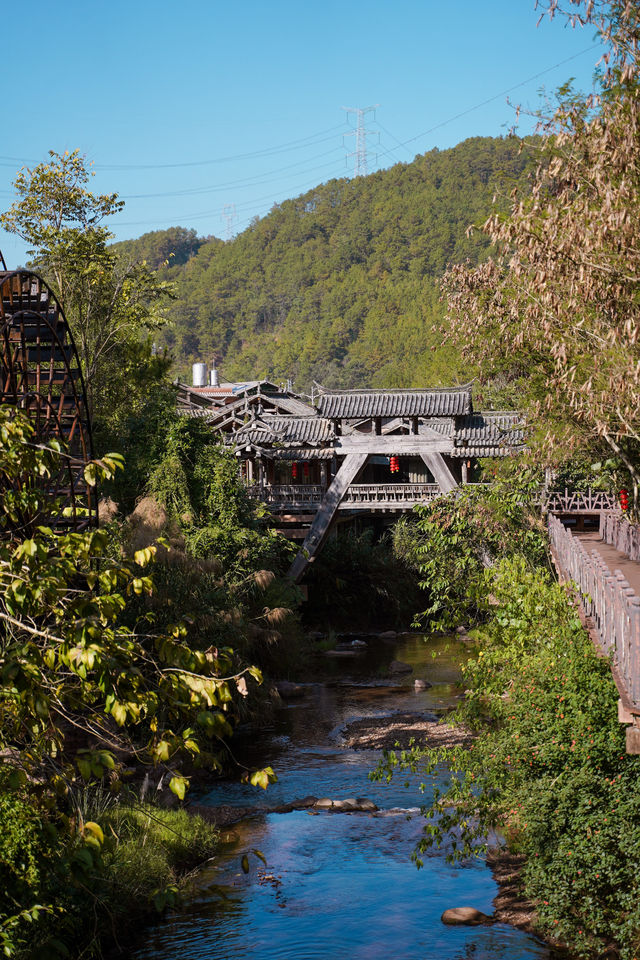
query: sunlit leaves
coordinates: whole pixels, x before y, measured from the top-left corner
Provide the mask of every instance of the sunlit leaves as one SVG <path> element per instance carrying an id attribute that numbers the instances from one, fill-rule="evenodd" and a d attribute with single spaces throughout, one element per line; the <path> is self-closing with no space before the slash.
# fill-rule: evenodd
<path id="1" fill-rule="evenodd" d="M 269 766 L 253 772 L 249 777 L 250 784 L 254 786 L 260 786 L 261 788 L 266 790 L 269 784 L 277 782 L 277 778 L 272 768 Z"/>
<path id="2" fill-rule="evenodd" d="M 189 784 L 188 778 L 177 775 L 172 777 L 169 783 L 170 790 L 181 800 L 184 799 L 186 790 Z"/>

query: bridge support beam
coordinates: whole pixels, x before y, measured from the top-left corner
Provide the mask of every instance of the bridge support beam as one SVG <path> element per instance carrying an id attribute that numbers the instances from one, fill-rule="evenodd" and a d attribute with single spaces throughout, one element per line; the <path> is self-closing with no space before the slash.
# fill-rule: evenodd
<path id="1" fill-rule="evenodd" d="M 324 497 L 302 546 L 287 575 L 297 583 L 301 579 L 308 565 L 313 559 L 323 544 L 329 530 L 331 523 L 348 488 L 368 459 L 368 453 L 351 453 L 346 456 Z"/>
<path id="2" fill-rule="evenodd" d="M 446 463 L 441 453 L 420 454 L 423 461 L 440 487 L 441 491 L 446 494 L 457 488 L 458 484 L 449 467 Z"/>

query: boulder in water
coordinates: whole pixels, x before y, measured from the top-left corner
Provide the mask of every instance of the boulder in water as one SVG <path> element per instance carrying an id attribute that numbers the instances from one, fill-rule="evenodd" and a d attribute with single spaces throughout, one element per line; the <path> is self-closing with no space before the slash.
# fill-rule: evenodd
<path id="1" fill-rule="evenodd" d="M 409 673 L 413 673 L 413 668 L 409 664 L 399 661 L 393 660 L 389 666 L 389 671 L 392 675 L 396 675 Z"/>
<path id="2" fill-rule="evenodd" d="M 449 925 L 477 925 L 494 922 L 491 917 L 472 907 L 457 907 L 455 908 L 450 908 L 444 911 L 441 917 L 442 922 Z"/>
<path id="3" fill-rule="evenodd" d="M 303 685 L 285 680 L 280 680 L 275 682 L 275 687 L 282 699 L 298 699 L 304 696 L 305 690 Z"/>

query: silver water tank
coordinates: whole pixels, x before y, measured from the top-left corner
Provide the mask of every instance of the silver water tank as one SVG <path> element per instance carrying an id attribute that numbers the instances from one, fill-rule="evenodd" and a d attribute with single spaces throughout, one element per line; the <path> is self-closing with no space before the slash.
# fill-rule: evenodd
<path id="1" fill-rule="evenodd" d="M 193 387 L 203 387 L 207 386 L 207 364 L 200 362 L 192 364 L 192 381 Z"/>
<path id="2" fill-rule="evenodd" d="M 214 364 L 210 371 L 210 386 L 215 387 L 219 387 L 219 377 L 217 369 Z"/>

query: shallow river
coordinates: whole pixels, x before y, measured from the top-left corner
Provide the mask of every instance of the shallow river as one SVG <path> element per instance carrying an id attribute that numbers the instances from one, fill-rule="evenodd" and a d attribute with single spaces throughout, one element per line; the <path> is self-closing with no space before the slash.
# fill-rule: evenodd
<path id="1" fill-rule="evenodd" d="M 417 778 L 406 787 L 404 776 L 389 784 L 369 782 L 368 775 L 381 755 L 374 751 L 352 751 L 341 746 L 340 729 L 353 718 L 411 711 L 442 711 L 461 695 L 456 661 L 461 645 L 409 636 L 392 643 L 375 640 L 362 655 L 352 658 L 323 658 L 322 673 L 327 682 L 310 686 L 304 699 L 290 702 L 260 739 L 257 762 L 274 765 L 279 780 L 266 791 L 237 784 L 220 784 L 200 802 L 245 807 L 271 807 L 310 795 L 333 798 L 370 797 L 380 809 L 378 814 L 294 811 L 286 814 L 259 813 L 229 827 L 222 855 L 200 873 L 195 895 L 181 911 L 170 915 L 148 933 L 143 947 L 133 954 L 136 960 L 237 960 L 253 957 L 275 960 L 461 960 L 550 958 L 549 950 L 534 938 L 505 925 L 466 928 L 444 926 L 439 919 L 446 907 L 469 905 L 491 914 L 496 887 L 489 870 L 479 861 L 452 867 L 440 852 L 425 857 L 421 871 L 409 859 L 422 827 L 418 807 L 428 801 L 434 780 L 426 780 L 424 793 Z M 378 679 L 393 658 L 413 665 L 412 675 L 393 681 Z M 250 858 L 250 873 L 245 877 L 239 862 L 245 852 Z M 427 690 L 415 692 L 416 677 L 434 684 Z M 266 867 L 252 851 L 257 849 L 267 858 Z"/>

